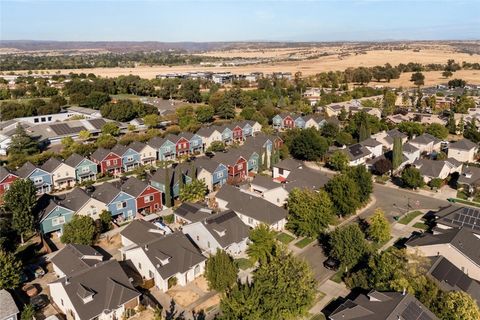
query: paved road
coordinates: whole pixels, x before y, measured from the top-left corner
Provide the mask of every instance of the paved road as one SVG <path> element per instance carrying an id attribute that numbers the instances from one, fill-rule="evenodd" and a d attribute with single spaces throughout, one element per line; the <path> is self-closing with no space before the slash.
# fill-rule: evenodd
<path id="1" fill-rule="evenodd" d="M 322 248 L 316 243 L 308 248 L 297 256 L 304 259 L 308 262 L 312 269 L 314 273 L 315 278 L 317 281 L 318 285 L 322 284 L 322 283 L 330 278 L 336 272 L 327 269 L 323 266 L 323 262 L 327 259 L 323 252 Z"/>

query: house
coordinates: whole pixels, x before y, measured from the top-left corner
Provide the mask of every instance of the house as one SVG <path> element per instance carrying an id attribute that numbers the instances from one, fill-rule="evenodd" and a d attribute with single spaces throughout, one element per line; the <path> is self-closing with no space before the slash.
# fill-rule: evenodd
<path id="1" fill-rule="evenodd" d="M 450 175 L 454 173 L 460 173 L 462 169 L 462 163 L 459 162 L 452 158 L 449 158 L 445 160 L 441 160 L 419 159 L 414 161 L 412 165 L 419 170 L 423 178 L 426 183 L 433 179 L 446 179 Z"/>
<path id="2" fill-rule="evenodd" d="M 285 184 L 283 184 L 273 181 L 272 178 L 259 175 L 256 175 L 250 184 L 250 191 L 255 193 L 269 202 L 281 207 L 285 205 L 287 198 L 288 200 L 289 191 L 285 188 Z"/>
<path id="3" fill-rule="evenodd" d="M 456 142 L 449 144 L 448 149 L 448 157 L 456 160 L 460 162 L 475 162 L 475 156 L 478 151 L 478 144 L 474 143 L 467 139 L 463 139 Z"/>
<path id="4" fill-rule="evenodd" d="M 457 183 L 457 188 L 466 190 L 469 194 L 473 194 L 477 189 L 480 185 L 480 168 L 466 165 L 464 165 L 461 173 L 458 178 Z"/>
<path id="5" fill-rule="evenodd" d="M 379 142 L 376 140 L 371 138 L 367 138 L 367 139 L 359 143 L 361 144 L 361 145 L 370 151 L 371 155 L 370 157 L 377 157 L 383 154 L 383 145 Z"/>
<path id="6" fill-rule="evenodd" d="M 470 295 L 477 303 L 480 307 L 480 282 L 477 281 L 471 278 L 447 259 L 443 256 L 433 257 L 433 262 L 427 274 L 436 282 L 443 291 L 462 291 Z"/>
<path id="7" fill-rule="evenodd" d="M 443 256 L 470 277 L 480 282 L 480 257 L 479 253 L 480 243 L 480 238 L 474 235 L 472 231 L 465 228 L 456 228 L 454 229 L 446 230 L 442 233 L 437 234 L 423 233 L 419 235 L 414 235 L 406 242 L 407 252 L 412 252 L 420 254 L 427 257 Z"/>
<path id="8" fill-rule="evenodd" d="M 22 167 L 17 170 L 16 175 L 21 178 L 28 179 L 32 180 L 37 190 L 37 194 L 41 195 L 42 194 L 47 193 L 52 191 L 53 187 L 51 174 L 45 171 L 29 162 L 26 162 Z"/>
<path id="9" fill-rule="evenodd" d="M 295 127 L 295 119 L 299 119 L 299 116 L 286 113 L 281 113 L 273 117 L 272 122 L 273 128 L 278 130 L 283 129 L 290 129 Z M 301 123 L 305 124 L 304 123 L 303 119 L 297 121 L 297 123 L 303 122 Z"/>
<path id="10" fill-rule="evenodd" d="M 60 310 L 66 315 L 68 319 L 81 320 L 88 320 L 92 319 L 105 320 L 118 319 L 124 314 L 126 310 L 135 308 L 139 303 L 140 292 L 136 291 L 132 284 L 120 265 L 115 259 L 98 263 L 89 268 L 85 268 L 67 277 L 63 277 L 49 284 L 50 295 L 54 304 Z"/>
<path id="11" fill-rule="evenodd" d="M 89 196 L 83 189 L 79 188 L 75 188 L 69 193 L 56 196 L 59 200 L 59 204 L 71 210 L 76 214 L 90 217 L 94 220 L 99 219 L 102 211 L 107 211 L 106 204 L 96 199 Z"/>
<path id="12" fill-rule="evenodd" d="M 368 148 L 364 146 L 360 143 L 357 143 L 340 150 L 346 154 L 349 160 L 349 166 L 355 166 L 364 164 L 368 161 L 367 160 L 372 158 L 372 153 Z"/>
<path id="13" fill-rule="evenodd" d="M 200 221 L 206 218 L 211 215 L 213 211 L 204 205 L 200 203 L 196 203 L 184 202 L 178 208 L 174 210 L 174 219 L 175 223 L 182 224 L 180 225 L 188 224 Z"/>
<path id="14" fill-rule="evenodd" d="M 18 179 L 18 176 L 10 172 L 9 170 L 2 166 L 0 166 L 0 202 L 2 201 L 1 198 L 2 198 L 4 193 L 8 190 L 13 182 Z"/>
<path id="15" fill-rule="evenodd" d="M 331 177 L 326 174 L 307 167 L 302 166 L 293 170 L 288 176 L 284 184 L 285 189 L 290 192 L 295 188 L 305 188 L 313 190 L 318 190 L 323 187 L 327 184 Z"/>
<path id="16" fill-rule="evenodd" d="M 285 181 L 288 177 L 289 174 L 294 170 L 303 166 L 303 163 L 297 160 L 290 158 L 288 158 L 281 161 L 273 166 L 273 178 L 278 180 L 279 181 Z"/>
<path id="17" fill-rule="evenodd" d="M 135 198 L 137 212 L 145 215 L 151 213 L 160 211 L 162 208 L 162 196 L 160 191 L 154 187 L 145 182 L 138 179 L 134 177 L 130 177 L 121 187 L 122 191 Z"/>
<path id="18" fill-rule="evenodd" d="M 261 132 L 262 126 L 261 124 L 256 121 L 250 120 L 245 120 L 237 123 L 242 129 L 243 133 L 243 135 L 245 138 L 253 136 Z"/>
<path id="19" fill-rule="evenodd" d="M 239 183 L 243 181 L 247 178 L 248 170 L 248 159 L 241 155 L 241 152 L 237 149 L 233 149 L 228 152 L 224 153 L 217 153 L 212 159 L 217 162 L 222 164 L 227 167 L 228 171 L 227 182 L 231 184 Z"/>
<path id="20" fill-rule="evenodd" d="M 373 290 L 366 294 L 362 294 L 358 296 L 353 301 L 349 299 L 336 308 L 329 316 L 329 320 L 421 320 L 438 320 L 438 318 L 419 301 L 413 296 L 409 294 L 397 292 L 381 292 Z"/>
<path id="21" fill-rule="evenodd" d="M 248 137 L 244 143 L 243 148 L 245 150 L 255 151 L 262 160 L 262 162 L 265 162 L 265 156 L 267 161 L 263 164 L 267 167 L 270 167 L 271 155 L 274 150 L 279 150 L 283 144 L 283 140 L 279 137 L 262 133 L 258 133 L 252 137 Z"/>
<path id="22" fill-rule="evenodd" d="M 19 316 L 19 310 L 12 296 L 7 290 L 1 288 L 0 293 L 0 320 L 15 320 L 19 319 L 18 314 Z"/>
<path id="23" fill-rule="evenodd" d="M 461 206 L 451 205 L 440 210 L 435 214 L 436 218 L 437 229 L 438 231 L 449 230 L 455 228 L 461 228 L 469 230 L 475 234 L 480 239 L 480 209 L 469 207 L 465 207 Z"/>
<path id="24" fill-rule="evenodd" d="M 226 125 L 225 125 L 218 127 L 218 130 L 221 134 L 223 143 L 226 145 L 229 145 L 233 143 L 233 133 L 230 127 Z"/>
<path id="25" fill-rule="evenodd" d="M 72 187 L 76 181 L 76 172 L 75 168 L 51 156 L 40 168 L 51 175 L 53 181 L 53 185 L 54 189 L 63 189 Z"/>
<path id="26" fill-rule="evenodd" d="M 96 163 L 92 161 L 87 158 L 83 157 L 78 154 L 74 153 L 69 157 L 65 160 L 65 164 L 75 169 L 75 178 L 78 183 L 81 183 L 85 181 L 95 181 L 98 171 L 98 167 Z"/>
<path id="27" fill-rule="evenodd" d="M 166 181 L 170 181 L 170 194 L 172 199 L 177 198 L 180 194 L 181 184 L 189 184 L 193 181 L 192 176 L 195 174 L 191 172 L 193 168 L 186 163 L 182 163 L 173 168 L 158 168 L 154 174 L 148 178 L 151 185 L 162 193 L 162 203 L 164 206 L 168 203 L 165 198 L 167 194 L 167 186 L 165 185 Z"/>
<path id="28" fill-rule="evenodd" d="M 157 149 L 153 147 L 152 146 L 138 141 L 134 141 L 128 145 L 129 148 L 133 150 L 137 153 L 140 154 L 140 165 L 154 165 L 157 159 Z"/>
<path id="29" fill-rule="evenodd" d="M 121 155 L 119 155 L 109 150 L 102 148 L 98 148 L 90 157 L 93 162 L 100 166 L 100 172 L 104 174 L 108 174 L 116 176 L 122 173 L 122 159 Z"/>
<path id="30" fill-rule="evenodd" d="M 172 142 L 175 142 L 175 146 L 176 156 L 177 157 L 188 155 L 192 152 L 191 151 L 190 140 L 191 136 L 187 134 L 183 134 L 182 136 L 176 136 L 169 134 L 166 139 L 167 139 Z"/>
<path id="31" fill-rule="evenodd" d="M 121 144 L 116 144 L 111 150 L 111 152 L 121 157 L 122 167 L 122 171 L 126 172 L 130 171 L 141 165 L 141 157 L 140 153 L 129 147 L 125 146 Z"/>
<path id="32" fill-rule="evenodd" d="M 327 121 L 324 117 L 312 115 L 308 115 L 304 117 L 303 116 L 304 122 L 304 128 L 314 128 L 318 130 L 322 128 L 327 122 Z"/>
<path id="33" fill-rule="evenodd" d="M 53 232 L 63 233 L 64 224 L 70 222 L 75 212 L 61 204 L 61 200 L 57 197 L 44 194 L 39 199 L 36 206 L 35 211 L 38 213 L 40 230 L 43 235 Z"/>
<path id="34" fill-rule="evenodd" d="M 410 144 L 419 149 L 421 153 L 425 153 L 440 152 L 441 146 L 441 140 L 427 133 L 425 133 L 421 135 L 411 140 L 410 139 Z"/>
<path id="35" fill-rule="evenodd" d="M 165 236 L 159 233 L 157 228 L 152 224 L 144 221 L 134 220 L 121 233 L 122 239 L 122 243 L 129 243 L 129 245 L 121 249 L 123 258 L 131 261 L 142 278 L 148 280 L 153 279 L 156 287 L 163 292 L 167 291 L 174 283 L 183 286 L 192 281 L 204 273 L 206 259 L 182 232 L 176 232 Z"/>
<path id="36" fill-rule="evenodd" d="M 407 143 L 402 145 L 403 151 L 403 156 L 404 156 L 406 160 L 402 163 L 400 167 L 402 167 L 406 165 L 407 164 L 411 164 L 415 162 L 416 160 L 420 159 L 421 154 L 419 149 L 409 143 Z"/>
<path id="37" fill-rule="evenodd" d="M 229 209 L 235 211 L 241 220 L 247 225 L 253 228 L 261 224 L 265 224 L 274 230 L 284 230 L 286 223 L 287 212 L 285 209 L 275 205 L 264 199 L 247 194 L 232 186 L 228 185 L 224 185 L 217 193 L 215 197 L 219 209 L 224 210 Z"/>
<path id="38" fill-rule="evenodd" d="M 169 140 L 156 136 L 148 140 L 147 144 L 156 150 L 157 155 L 157 159 L 161 161 L 174 160 L 176 159 L 175 147 L 175 143 Z"/>
<path id="39" fill-rule="evenodd" d="M 241 156 L 247 160 L 247 172 L 258 172 L 259 170 L 260 152 L 261 154 L 263 150 L 256 151 L 255 148 L 251 148 L 251 147 L 246 146 L 238 150 Z M 268 163 L 268 158 L 267 161 Z"/>
<path id="40" fill-rule="evenodd" d="M 234 142 L 240 143 L 243 142 L 245 138 L 243 132 L 244 134 L 243 129 L 239 124 L 236 123 L 229 125 L 230 130 L 231 128 L 233 141 Z"/>
<path id="41" fill-rule="evenodd" d="M 121 221 L 132 219 L 134 218 L 137 211 L 136 204 L 136 199 L 132 196 L 125 192 L 120 190 L 111 183 L 104 183 L 95 187 L 94 191 L 91 195 L 91 197 L 105 204 L 107 210 L 111 213 L 112 217 Z"/>
<path id="42" fill-rule="evenodd" d="M 217 189 L 227 182 L 228 170 L 227 166 L 216 161 L 212 159 L 201 158 L 197 158 L 194 162 L 195 167 L 197 175 L 197 179 L 203 181 L 206 185 L 209 191 L 213 191 Z"/>
<path id="43" fill-rule="evenodd" d="M 103 255 L 91 246 L 79 244 L 67 244 L 63 248 L 56 252 L 54 256 L 50 258 L 54 271 L 58 278 L 69 277 L 80 271 L 87 269 L 104 260 Z"/>
<path id="44" fill-rule="evenodd" d="M 215 215 L 211 215 L 200 221 L 183 226 L 182 232 L 188 236 L 204 254 L 209 255 L 215 254 L 218 249 L 224 250 L 230 255 L 235 256 L 244 252 L 247 248 L 247 244 L 250 228 L 242 222 L 234 211 L 230 210 Z"/>
<path id="45" fill-rule="evenodd" d="M 203 146 L 204 150 L 206 150 L 210 147 L 213 142 L 222 142 L 222 135 L 217 126 L 211 126 L 207 127 L 204 127 L 200 128 L 196 134 L 201 138 L 203 142 Z"/>

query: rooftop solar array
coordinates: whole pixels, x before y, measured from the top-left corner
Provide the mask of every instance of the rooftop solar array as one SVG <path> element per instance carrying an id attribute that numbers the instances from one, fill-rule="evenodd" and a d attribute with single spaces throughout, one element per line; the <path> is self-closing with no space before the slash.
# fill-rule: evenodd
<path id="1" fill-rule="evenodd" d="M 106 123 L 107 122 L 103 119 L 91 119 L 93 120 L 89 120 L 89 123 L 96 129 L 101 129 Z"/>
<path id="2" fill-rule="evenodd" d="M 480 232 L 480 210 L 477 209 L 464 207 L 456 211 L 442 219 L 446 222 L 448 222 L 457 226 L 467 228 L 475 231 Z"/>
<path id="3" fill-rule="evenodd" d="M 404 311 L 401 313 L 402 319 L 409 320 L 432 320 L 432 318 L 414 302 L 412 301 L 408 303 L 408 304 Z"/>
<path id="4" fill-rule="evenodd" d="M 83 130 L 87 130 L 83 126 L 71 127 L 66 124 L 62 123 L 63 124 L 53 124 L 50 126 L 53 131 L 58 135 L 65 135 L 77 133 Z"/>
<path id="5" fill-rule="evenodd" d="M 350 148 L 350 153 L 355 156 L 358 156 L 362 154 L 363 152 L 360 145 L 355 145 L 351 147 Z"/>

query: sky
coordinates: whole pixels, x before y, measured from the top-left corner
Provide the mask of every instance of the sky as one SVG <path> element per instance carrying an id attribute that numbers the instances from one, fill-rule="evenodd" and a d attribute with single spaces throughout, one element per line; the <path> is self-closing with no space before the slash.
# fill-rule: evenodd
<path id="1" fill-rule="evenodd" d="M 292 0 L 245 0 L 241 1 L 229 0 L 208 1 L 204 0 L 189 1 L 179 0 L 139 0 L 135 1 L 113 0 L 20 0 L 12 1 L 0 0 L 0 40 L 112 41 L 156 41 L 169 42 L 192 41 L 196 42 L 219 41 L 359 41 L 382 40 L 421 40 L 480 39 L 480 0 L 312 0 L 308 1 Z"/>

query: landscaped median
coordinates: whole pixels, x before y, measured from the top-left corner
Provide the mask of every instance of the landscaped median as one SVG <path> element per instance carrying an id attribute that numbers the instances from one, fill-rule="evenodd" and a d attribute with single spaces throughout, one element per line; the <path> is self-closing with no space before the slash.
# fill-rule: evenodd
<path id="1" fill-rule="evenodd" d="M 277 240 L 281 242 L 286 245 L 287 245 L 295 239 L 296 238 L 286 233 L 282 232 L 276 236 Z"/>
<path id="2" fill-rule="evenodd" d="M 414 219 L 420 215 L 421 215 L 424 213 L 420 211 L 413 211 L 408 213 L 398 220 L 398 223 L 402 224 L 407 225 Z"/>
<path id="3" fill-rule="evenodd" d="M 298 241 L 294 244 L 297 248 L 303 249 L 304 248 L 314 241 L 315 239 L 307 237 L 304 238 Z"/>

